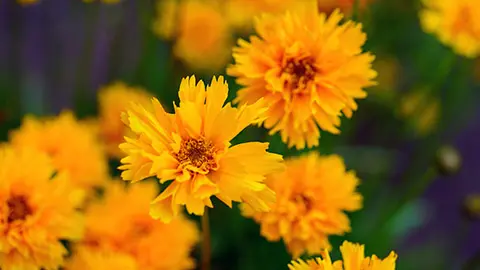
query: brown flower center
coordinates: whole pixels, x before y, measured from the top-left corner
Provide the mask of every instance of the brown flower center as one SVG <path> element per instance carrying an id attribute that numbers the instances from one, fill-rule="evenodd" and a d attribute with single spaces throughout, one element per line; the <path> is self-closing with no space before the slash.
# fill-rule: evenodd
<path id="1" fill-rule="evenodd" d="M 11 223 L 17 220 L 24 220 L 27 216 L 32 214 L 32 210 L 28 204 L 25 196 L 17 195 L 13 195 L 7 202 L 7 204 L 9 212 L 8 218 L 8 222 Z"/>
<path id="2" fill-rule="evenodd" d="M 298 206 L 302 208 L 303 210 L 307 212 L 311 210 L 313 206 L 313 200 L 307 196 L 302 194 L 295 196 L 294 199 Z"/>
<path id="3" fill-rule="evenodd" d="M 216 168 L 215 154 L 215 150 L 212 144 L 202 139 L 196 139 L 190 138 L 183 141 L 181 145 L 180 150 L 176 156 L 181 165 L 192 165 L 202 171 L 208 172 L 211 169 Z"/>
<path id="4" fill-rule="evenodd" d="M 310 57 L 309 57 L 299 59 L 295 58 L 291 58 L 287 60 L 283 68 L 282 72 L 284 75 L 284 87 L 289 90 L 293 92 L 298 92 L 304 90 L 307 86 L 314 78 L 317 70 L 314 65 L 314 59 Z"/>

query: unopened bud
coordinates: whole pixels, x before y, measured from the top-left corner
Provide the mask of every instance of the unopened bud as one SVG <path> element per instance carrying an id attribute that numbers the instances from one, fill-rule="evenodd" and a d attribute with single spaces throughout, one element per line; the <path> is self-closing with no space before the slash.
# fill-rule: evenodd
<path id="1" fill-rule="evenodd" d="M 465 198 L 463 202 L 463 211 L 466 216 L 468 219 L 473 221 L 480 220 L 480 193 L 476 193 L 478 194 L 471 194 L 466 197 Z"/>
<path id="2" fill-rule="evenodd" d="M 458 151 L 454 147 L 448 146 L 443 146 L 437 150 L 436 159 L 436 163 L 438 171 L 443 175 L 452 175 L 458 172 L 461 167 L 461 157 Z"/>

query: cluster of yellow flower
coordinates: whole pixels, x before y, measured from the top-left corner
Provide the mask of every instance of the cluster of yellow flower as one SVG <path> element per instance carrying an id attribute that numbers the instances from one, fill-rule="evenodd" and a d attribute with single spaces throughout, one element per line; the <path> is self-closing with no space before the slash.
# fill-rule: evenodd
<path id="1" fill-rule="evenodd" d="M 289 265 L 290 270 L 339 269 L 394 270 L 397 256 L 393 251 L 384 259 L 364 255 L 364 246 L 345 241 L 340 248 L 343 260 L 332 262 L 328 251 L 332 248 L 328 238 L 332 235 L 343 235 L 351 230 L 348 213 L 362 208 L 362 195 L 356 191 L 359 180 L 338 155 L 320 155 L 314 151 L 284 160 L 282 156 L 268 151 L 269 143 L 253 142 L 232 145 L 231 140 L 249 125 L 262 125 L 272 134 L 279 133 L 284 143 L 299 150 L 319 145 L 320 132 L 339 134 L 342 116 L 351 117 L 357 108 L 356 100 L 367 97 L 365 88 L 375 85 L 376 73 L 372 66 L 374 55 L 361 49 L 367 39 L 361 24 L 345 19 L 343 14 L 351 12 L 354 1 L 311 1 L 235 0 L 222 1 L 208 0 L 158 0 L 158 17 L 153 26 L 155 34 L 172 42 L 173 53 L 194 71 L 216 71 L 224 69 L 233 54 L 234 63 L 225 70 L 241 87 L 232 103 L 226 103 L 229 90 L 224 77 L 214 77 L 208 85 L 192 76 L 183 79 L 178 90 L 179 101 L 171 114 L 145 90 L 117 82 L 101 90 L 99 96 L 99 118 L 91 121 L 79 121 L 68 111 L 54 118 L 26 117 L 21 127 L 11 132 L 10 141 L 0 148 L 0 205 L 2 234 L 0 238 L 0 269 L 54 269 L 60 266 L 70 269 L 190 269 L 196 264 L 189 252 L 199 240 L 197 227 L 182 214 L 184 206 L 189 214 L 200 215 L 213 206 L 211 199 L 215 197 L 230 207 L 239 202 L 243 215 L 259 222 L 261 234 L 269 241 L 283 241 L 294 260 Z M 473 58 L 480 54 L 480 4 L 473 0 L 443 1 L 423 0 L 424 7 L 419 16 L 426 32 L 434 33 L 457 53 Z M 108 156 L 121 159 L 121 179 L 132 182 L 127 187 L 119 179 L 110 179 L 107 162 Z M 239 31 L 255 31 L 248 40 L 241 39 L 233 46 L 232 28 Z M 437 116 L 438 104 L 433 100 L 421 121 L 430 121 Z M 169 183 L 160 193 L 156 182 L 135 183 L 148 178 L 156 178 L 160 184 Z M 59 240 L 70 241 L 72 254 L 66 260 L 67 250 Z M 416 109 L 411 106 L 401 106 L 402 114 L 409 115 Z M 304 254 L 322 256 L 306 261 L 297 258 Z M 417 104 L 427 98 L 413 95 L 411 99 Z M 99 199 L 95 192 L 98 187 L 105 192 Z M 368 1 L 358 1 L 362 7 Z"/>
<path id="2" fill-rule="evenodd" d="M 156 193 L 156 185 L 149 183 L 126 186 L 121 180 L 109 179 L 107 159 L 103 145 L 98 138 L 97 129 L 93 129 L 91 125 L 78 121 L 71 112 L 65 112 L 56 117 L 41 119 L 30 116 L 26 117 L 20 129 L 11 132 L 9 143 L 0 146 L 0 210 L 1 214 L 0 223 L 1 230 L 0 241 L 0 268 L 5 270 L 16 269 L 70 269 L 191 269 L 195 262 L 190 257 L 190 252 L 199 239 L 196 225 L 181 215 L 169 224 L 154 221 L 148 214 L 149 203 Z M 114 140 L 118 138 L 106 131 L 105 138 Z M 69 241 L 71 250 L 66 249 L 61 240 Z M 100 189 L 104 192 L 100 199 L 96 196 L 95 191 Z M 159 254 L 169 254 L 160 261 L 155 257 Z M 101 114 L 108 119 L 110 114 Z M 117 124 L 110 121 L 110 127 Z M 114 114 L 115 107 L 109 112 Z M 106 90 L 102 95 L 109 95 Z"/>

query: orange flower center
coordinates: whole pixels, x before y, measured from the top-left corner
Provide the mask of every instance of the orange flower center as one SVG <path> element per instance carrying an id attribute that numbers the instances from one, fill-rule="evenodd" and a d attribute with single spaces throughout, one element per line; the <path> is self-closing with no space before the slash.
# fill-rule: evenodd
<path id="1" fill-rule="evenodd" d="M 8 222 L 11 223 L 17 220 L 24 220 L 27 216 L 32 214 L 32 210 L 28 204 L 27 205 L 27 200 L 25 196 L 21 196 L 15 195 L 10 198 L 7 202 L 8 210 L 9 208 Z"/>
<path id="2" fill-rule="evenodd" d="M 181 145 L 180 150 L 176 156 L 177 160 L 179 161 L 182 166 L 192 165 L 203 172 L 207 172 L 211 169 L 218 167 L 215 160 L 215 150 L 212 144 L 202 139 L 196 139 L 190 138 L 183 141 Z"/>
<path id="3" fill-rule="evenodd" d="M 287 60 L 283 67 L 282 74 L 284 77 L 284 87 L 295 93 L 296 92 L 300 92 L 306 89 L 308 85 L 314 78 L 316 73 L 316 69 L 314 65 L 314 59 L 310 57 L 306 57 L 301 59 L 295 58 L 291 58 Z"/>

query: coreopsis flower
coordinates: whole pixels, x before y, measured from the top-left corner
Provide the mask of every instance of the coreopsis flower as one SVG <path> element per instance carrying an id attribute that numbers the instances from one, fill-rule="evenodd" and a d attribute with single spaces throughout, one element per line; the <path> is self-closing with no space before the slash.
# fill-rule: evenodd
<path id="1" fill-rule="evenodd" d="M 97 247 L 80 246 L 74 249 L 73 254 L 74 254 L 66 264 L 64 268 L 66 270 L 100 270 L 111 269 L 134 270 L 140 270 L 136 261 L 131 255 L 124 253 Z"/>
<path id="2" fill-rule="evenodd" d="M 315 2 L 310 5 L 306 5 L 292 13 L 276 16 L 265 15 L 257 20 L 255 29 L 259 36 L 251 36 L 250 41 L 240 40 L 233 54 L 236 64 L 228 68 L 227 73 L 237 78 L 237 83 L 243 86 L 238 92 L 234 102 L 249 104 L 263 97 L 269 106 L 263 125 L 273 133 L 280 132 L 282 139 L 290 147 L 294 146 L 299 149 L 318 145 L 320 135 L 319 128 L 335 134 L 339 133 L 341 113 L 350 118 L 353 111 L 357 109 L 355 99 L 365 98 L 367 94 L 362 88 L 374 85 L 373 80 L 377 73 L 370 67 L 374 57 L 371 53 L 362 53 L 362 46 L 366 40 L 366 36 L 361 29 L 361 25 L 350 21 L 340 24 L 343 15 L 336 11 L 327 18 L 325 14 L 318 14 Z"/>
<path id="3" fill-rule="evenodd" d="M 261 225 L 261 234 L 270 241 L 276 241 L 283 239 L 289 252 L 296 258 L 306 251 L 310 254 L 315 254 L 326 248 L 331 248 L 327 236 L 334 235 L 342 235 L 350 230 L 349 218 L 344 211 L 354 211 L 360 209 L 362 205 L 362 196 L 355 191 L 359 181 L 353 171 L 346 171 L 342 158 L 336 155 L 326 156 L 320 156 L 314 152 L 307 155 L 286 160 L 286 170 L 281 173 L 273 174 L 267 178 L 266 183 L 276 194 L 277 198 L 276 203 L 271 206 L 271 211 L 264 213 L 256 212 L 246 205 L 243 209 L 243 214 L 256 220 Z"/>
<path id="4" fill-rule="evenodd" d="M 161 38 L 174 39 L 173 51 L 174 55 L 187 65 L 190 69 L 209 72 L 219 70 L 225 67 L 230 58 L 230 51 L 232 40 L 226 19 L 223 15 L 219 5 L 214 1 L 203 1 L 195 0 L 175 1 L 169 0 L 164 3 L 163 0 L 158 2 L 159 7 L 156 9 L 159 11 L 158 18 L 153 24 L 154 30 Z"/>
<path id="5" fill-rule="evenodd" d="M 303 4 L 303 2 L 292 0 L 227 0 L 224 4 L 226 15 L 228 19 L 230 24 L 237 29 L 244 31 L 249 30 L 253 23 L 255 17 L 260 15 L 264 13 L 269 13 L 271 14 L 284 12 L 288 9 L 294 8 L 298 4 Z"/>
<path id="6" fill-rule="evenodd" d="M 31 5 L 35 4 L 39 2 L 39 0 L 17 0 L 17 4 L 18 3 L 21 5 L 28 6 L 26 5 Z"/>
<path id="7" fill-rule="evenodd" d="M 97 140 L 96 133 L 90 128 L 79 122 L 71 112 L 63 112 L 58 117 L 43 118 L 39 118 L 32 116 L 25 117 L 21 126 L 18 130 L 11 132 L 10 137 L 12 145 L 18 148 L 28 147 L 36 149 L 47 154 L 52 158 L 56 170 L 69 173 L 71 181 L 77 186 L 85 189 L 101 185 L 108 175 L 107 158 L 103 150 L 101 143 Z"/>
<path id="8" fill-rule="evenodd" d="M 355 3 L 356 0 L 318 0 L 318 6 L 320 11 L 323 12 L 329 13 L 334 11 L 335 9 L 339 8 L 342 12 L 346 14 L 350 14 L 352 11 L 354 7 Z M 358 2 L 359 6 L 357 6 L 361 9 L 364 9 L 367 5 L 369 3 L 373 1 L 374 0 L 359 0 Z"/>
<path id="9" fill-rule="evenodd" d="M 398 110 L 401 117 L 409 121 L 416 135 L 421 136 L 427 135 L 434 131 L 437 127 L 439 122 L 441 109 L 440 101 L 434 96 L 428 96 L 428 89 L 421 89 L 416 89 L 404 95 L 400 101 Z"/>
<path id="10" fill-rule="evenodd" d="M 78 256 L 80 261 L 95 260 L 108 255 L 115 255 L 114 260 L 133 260 L 138 269 L 147 270 L 163 269 L 168 270 L 192 269 L 196 265 L 190 255 L 192 249 L 199 239 L 198 230 L 195 223 L 182 216 L 178 216 L 168 224 L 152 219 L 148 214 L 150 202 L 157 194 L 158 184 L 151 182 L 146 182 L 131 184 L 126 189 L 124 181 L 114 180 L 108 184 L 102 200 L 90 204 L 86 211 L 86 234 L 83 242 L 79 246 L 79 253 L 73 255 L 73 261 Z M 119 212 L 119 205 L 123 206 Z"/>
<path id="11" fill-rule="evenodd" d="M 396 253 L 392 251 L 385 259 L 381 259 L 374 255 L 370 257 L 365 257 L 364 250 L 364 245 L 344 241 L 340 249 L 343 260 L 338 260 L 333 263 L 327 250 L 322 251 L 322 258 L 317 258 L 304 261 L 300 259 L 296 261 L 292 261 L 288 266 L 290 270 L 364 270 L 394 270 L 396 266 L 396 261 L 397 257 Z"/>
<path id="12" fill-rule="evenodd" d="M 175 114 L 167 114 L 156 98 L 152 100 L 153 110 L 135 105 L 124 114 L 124 121 L 137 136 L 126 138 L 126 142 L 119 147 L 128 155 L 121 160 L 122 179 L 136 182 L 148 177 L 157 176 L 162 184 L 171 180 L 170 185 L 151 203 L 150 214 L 155 218 L 159 218 L 166 223 L 179 213 L 178 205 L 185 205 L 188 212 L 203 216 L 205 206 L 213 207 L 210 198 L 215 196 L 231 207 L 232 201 L 245 202 L 258 211 L 269 211 L 268 204 L 274 201 L 275 195 L 263 182 L 265 175 L 283 169 L 282 156 L 266 152 L 269 143 L 251 142 L 231 146 L 230 140 L 251 123 L 257 122 L 265 111 L 263 101 L 233 109 L 230 104 L 223 106 L 228 94 L 228 86 L 223 77 L 213 78 L 211 84 L 206 87 L 202 81 L 196 82 L 195 77 L 182 79 L 179 92 L 180 104 L 175 107 Z"/>
<path id="13" fill-rule="evenodd" d="M 0 152 L 0 269 L 57 269 L 64 264 L 64 257 L 69 252 L 59 240 L 77 240 L 82 237 L 84 225 L 81 213 L 76 210 L 83 199 L 83 192 L 72 188 L 68 179 L 68 175 L 64 173 L 58 173 L 54 175 L 55 169 L 50 160 L 45 154 L 36 152 L 31 149 L 17 149 L 7 146 L 1 146 Z"/>
<path id="14" fill-rule="evenodd" d="M 100 2 L 106 4 L 116 4 L 122 1 L 123 0 L 98 0 L 99 3 Z M 97 2 L 96 0 L 83 0 L 83 2 L 89 3 L 96 2 Z"/>
<path id="15" fill-rule="evenodd" d="M 119 148 L 119 144 L 123 142 L 123 139 L 129 130 L 123 123 L 121 120 L 121 113 L 128 107 L 131 102 L 135 102 L 147 107 L 150 103 L 150 99 L 151 95 L 143 89 L 129 86 L 121 82 L 116 82 L 101 89 L 98 94 L 99 102 L 99 133 L 106 146 L 106 150 L 108 154 L 114 157 L 120 158 L 123 156 L 123 152 Z"/>
<path id="16" fill-rule="evenodd" d="M 424 7 L 420 12 L 420 22 L 425 32 L 435 34 L 441 42 L 453 48 L 456 53 L 468 57 L 473 58 L 480 55 L 480 2 L 472 0 L 444 0 L 440 1 L 432 0 L 423 0 Z"/>

